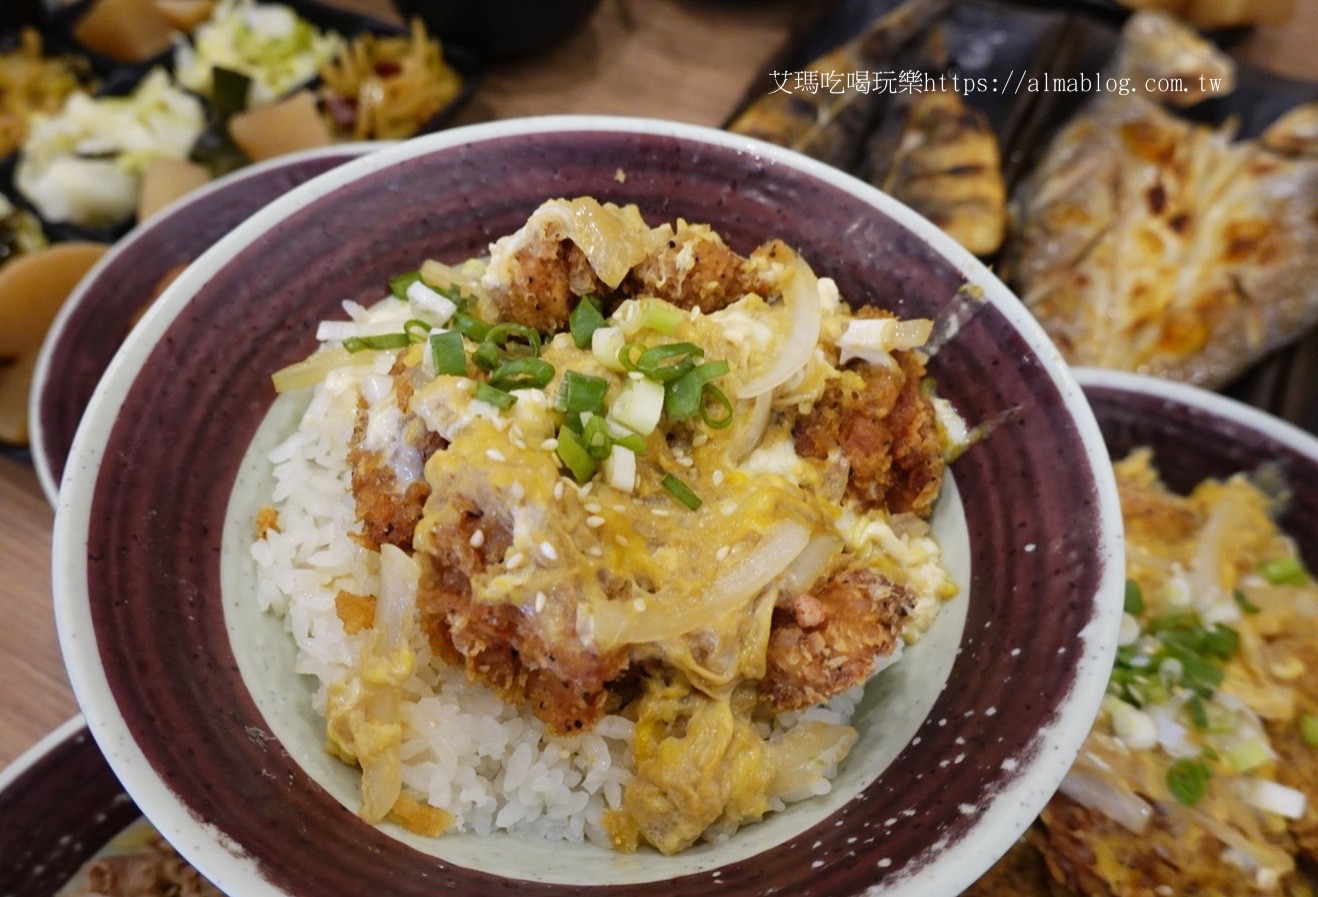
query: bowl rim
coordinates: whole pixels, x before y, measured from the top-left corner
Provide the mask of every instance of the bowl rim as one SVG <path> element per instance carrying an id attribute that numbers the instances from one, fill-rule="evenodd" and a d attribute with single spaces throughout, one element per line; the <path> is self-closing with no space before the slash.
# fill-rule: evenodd
<path id="1" fill-rule="evenodd" d="M 350 158 L 389 147 L 399 141 L 353 141 L 302 150 L 254 163 L 221 176 L 174 200 L 119 239 L 109 244 L 107 250 L 87 272 L 62 304 L 43 338 L 38 354 L 27 404 L 30 435 L 29 446 L 39 485 L 51 508 L 57 506 L 59 485 L 51 463 L 51 452 L 42 420 L 41 407 L 46 391 L 57 380 L 55 350 L 72 318 L 89 299 L 105 271 L 117 263 L 120 257 L 135 251 L 137 244 L 158 230 L 177 226 L 176 218 L 195 203 L 264 175 L 310 161 L 342 155 Z"/>
<path id="2" fill-rule="evenodd" d="M 1102 389 L 1161 397 L 1236 422 L 1292 449 L 1318 464 L 1318 435 L 1313 434 L 1281 418 L 1228 396 L 1196 386 L 1149 375 L 1123 371 L 1090 367 L 1073 367 L 1072 374 L 1083 389 Z"/>
<path id="3" fill-rule="evenodd" d="M 1091 616 L 1081 636 L 1074 684 L 1052 723 L 1039 732 L 1033 757 L 994 797 L 967 833 L 943 850 L 937 861 L 924 863 L 913 875 L 870 885 L 867 892 L 897 894 L 956 893 L 973 882 L 1033 819 L 1064 776 L 1087 733 L 1105 689 L 1118 632 L 1124 576 L 1124 546 L 1116 487 L 1097 422 L 1060 354 L 1039 325 L 993 272 L 936 226 L 879 190 L 827 164 L 758 140 L 699 125 L 637 117 L 566 115 L 508 119 L 438 132 L 348 162 L 309 181 L 268 204 L 199 257 L 148 310 L 102 376 L 74 442 L 57 501 L 53 577 L 59 638 L 74 691 L 108 763 L 147 817 L 162 830 L 188 833 L 185 856 L 222 888 L 254 897 L 285 897 L 289 893 L 267 881 L 226 837 L 195 817 L 151 767 L 118 708 L 96 648 L 86 577 L 86 551 L 92 497 L 115 415 L 150 350 L 187 305 L 208 274 L 283 219 L 349 182 L 414 158 L 461 145 L 536 134 L 566 132 L 627 134 L 665 137 L 747 154 L 794 170 L 858 198 L 883 213 L 944 259 L 963 279 L 975 283 L 1031 349 L 1074 424 L 1084 458 L 1094 475 L 1098 528 L 1095 550 L 1099 571 Z"/>

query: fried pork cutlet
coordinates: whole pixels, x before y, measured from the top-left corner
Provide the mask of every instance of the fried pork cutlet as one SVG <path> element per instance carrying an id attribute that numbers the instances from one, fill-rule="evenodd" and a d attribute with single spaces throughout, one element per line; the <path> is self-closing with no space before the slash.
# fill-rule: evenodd
<path id="1" fill-rule="evenodd" d="M 767 651 L 767 671 L 760 684 L 760 695 L 774 712 L 803 709 L 818 704 L 868 679 L 877 658 L 888 656 L 897 648 L 905 619 L 915 602 L 915 595 L 908 589 L 895 585 L 876 572 L 862 569 L 842 572 L 817 585 L 810 593 L 794 596 L 786 608 L 776 608 Z"/>
<path id="2" fill-rule="evenodd" d="M 969 888 L 960 897 L 1054 897 L 1053 883 L 1042 855 L 1031 841 L 1028 835 L 1015 843 L 1009 851 Z"/>
<path id="3" fill-rule="evenodd" d="M 668 239 L 660 241 L 636 260 L 622 281 L 610 285 L 601 279 L 578 244 L 564 236 L 551 219 L 518 244 L 499 269 L 508 273 L 490 292 L 499 319 L 523 324 L 550 333 L 567 326 L 570 312 L 583 295 L 607 297 L 655 296 L 684 309 L 699 308 L 706 313 L 718 310 L 751 292 L 767 295 L 773 291 L 776 278 L 770 266 L 780 244 L 770 242 L 745 258 L 734 251 L 710 227 L 679 221 Z"/>
<path id="4" fill-rule="evenodd" d="M 812 411 L 798 420 L 794 433 L 796 450 L 804 458 L 825 459 L 839 446 L 849 465 L 847 495 L 866 509 L 885 508 L 894 513 L 912 513 L 927 517 L 938 494 L 945 462 L 933 407 L 921 390 L 925 364 L 914 352 L 894 351 L 898 370 L 870 364 L 845 368 L 841 376 L 830 381 Z"/>

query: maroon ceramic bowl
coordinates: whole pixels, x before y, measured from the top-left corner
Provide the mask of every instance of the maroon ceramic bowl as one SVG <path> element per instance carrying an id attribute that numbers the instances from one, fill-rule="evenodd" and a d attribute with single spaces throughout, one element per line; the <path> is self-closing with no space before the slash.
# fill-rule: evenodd
<path id="1" fill-rule="evenodd" d="M 1151 448 L 1154 462 L 1170 489 L 1186 494 L 1205 478 L 1222 478 L 1267 467 L 1279 473 L 1290 494 L 1278 521 L 1282 529 L 1293 537 L 1309 569 L 1318 569 L 1318 438 L 1272 415 L 1212 392 L 1156 378 L 1113 371 L 1081 369 L 1075 373 L 1093 410 L 1113 459 L 1122 458 L 1138 447 Z"/>
<path id="2" fill-rule="evenodd" d="M 30 401 L 31 452 L 41 486 L 53 505 L 78 424 L 103 372 L 164 278 L 192 261 L 268 202 L 307 180 L 385 143 L 340 145 L 298 153 L 246 168 L 207 185 L 138 227 L 119 241 L 82 282 L 61 308 L 44 341 L 35 372 Z"/>
<path id="3" fill-rule="evenodd" d="M 73 718 L 45 738 L 0 773 L 0 893 L 10 897 L 54 897 L 94 855 L 141 815 L 110 769 L 80 717 Z"/>
<path id="4" fill-rule="evenodd" d="M 501 122 L 422 138 L 338 167 L 268 205 L 193 264 L 138 325 L 100 383 L 75 441 L 59 499 L 55 560 L 56 615 L 70 675 L 92 731 L 127 789 L 163 834 L 217 884 L 237 895 L 552 895 L 789 894 L 952 895 L 966 886 L 1014 841 L 1052 793 L 1087 733 L 1105 686 L 1115 646 L 1123 579 L 1117 496 L 1099 434 L 1078 387 L 1038 327 L 988 271 L 927 221 L 855 179 L 798 155 L 721 132 L 671 123 L 629 119 L 553 118 Z M 906 317 L 953 317 L 960 325 L 929 363 L 942 392 L 971 424 L 994 424 L 991 435 L 962 454 L 935 517 L 963 595 L 946 606 L 930 634 L 873 683 L 855 718 L 861 737 L 826 798 L 802 802 L 717 844 L 702 845 L 675 857 L 619 855 L 595 847 L 462 834 L 427 840 L 356 818 L 355 772 L 325 758 L 323 733 L 295 673 L 283 624 L 252 607 L 251 523 L 270 473 L 251 446 L 285 425 L 268 375 L 312 350 L 317 320 L 338 314 L 341 300 L 373 301 L 389 277 L 430 257 L 452 262 L 481 254 L 549 197 L 581 195 L 638 206 L 649 220 L 708 222 L 742 253 L 771 237 L 783 238 L 854 301 L 879 303 Z M 956 299 L 968 284 L 984 301 Z"/>

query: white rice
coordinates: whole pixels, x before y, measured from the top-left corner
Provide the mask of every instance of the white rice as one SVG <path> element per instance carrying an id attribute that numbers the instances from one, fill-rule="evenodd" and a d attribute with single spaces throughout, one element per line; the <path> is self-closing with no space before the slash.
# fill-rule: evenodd
<path id="1" fill-rule="evenodd" d="M 487 687 L 468 682 L 463 671 L 434 661 L 426 637 L 415 629 L 416 672 L 406 687 L 410 701 L 404 708 L 403 779 L 407 789 L 454 815 L 458 831 L 485 833 L 502 830 L 539 838 L 610 843 L 600 821 L 606 809 L 620 807 L 624 783 L 630 778 L 632 722 L 620 716 L 605 717 L 589 732 L 569 737 L 553 737 L 530 711 L 509 707 Z M 270 504 L 277 510 L 279 528 L 253 544 L 252 553 L 261 574 L 257 598 L 262 610 L 282 615 L 297 647 L 296 669 L 319 680 L 313 705 L 323 717 L 328 685 L 350 677 L 354 655 L 367 636 L 346 634 L 334 608 L 338 591 L 378 595 L 379 556 L 353 542 L 348 533 L 358 530 L 347 457 L 361 380 L 392 367 L 394 352 L 381 352 L 375 366 L 352 367 L 332 373 L 317 389 L 297 431 L 270 453 L 276 485 Z M 784 716 L 761 736 L 773 738 L 805 718 L 847 724 L 861 691 L 858 687 L 826 707 Z M 824 758 L 817 780 L 794 800 L 826 793 L 838 768 Z M 714 829 L 705 836 L 719 841 L 731 833 Z"/>

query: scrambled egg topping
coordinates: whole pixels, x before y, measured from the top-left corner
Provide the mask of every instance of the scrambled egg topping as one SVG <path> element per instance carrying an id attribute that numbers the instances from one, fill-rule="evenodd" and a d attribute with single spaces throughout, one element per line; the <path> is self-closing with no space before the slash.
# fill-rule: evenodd
<path id="1" fill-rule="evenodd" d="M 395 353 L 389 375 L 362 374 L 359 422 L 350 458 L 364 545 L 389 554 L 395 573 L 394 619 L 364 652 L 354 678 L 331 689 L 326 713 L 331 751 L 364 769 L 365 818 L 382 819 L 398 801 L 401 685 L 410 670 L 409 632 L 419 626 L 438 655 L 567 734 L 609 712 L 635 720 L 634 777 L 604 822 L 619 850 L 647 843 L 669 853 L 756 819 L 802 790 L 822 757 L 841 761 L 857 736 L 849 727 L 812 722 L 766 737 L 776 715 L 814 705 L 857 685 L 930 623 L 939 603 L 955 592 L 927 523 L 951 445 L 938 421 L 918 351 L 930 322 L 899 322 L 884 313 L 852 314 L 835 287 L 782 244 L 770 244 L 744 259 L 699 225 L 648 227 L 637 212 L 581 199 L 547 202 L 521 230 L 493 244 L 490 258 L 452 267 L 433 262 L 395 285 L 395 295 L 344 327 L 324 326 L 325 350 L 275 377 L 285 389 L 309 384 L 361 354 Z M 344 625 L 363 626 L 362 601 L 340 604 Z"/>

